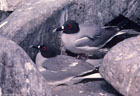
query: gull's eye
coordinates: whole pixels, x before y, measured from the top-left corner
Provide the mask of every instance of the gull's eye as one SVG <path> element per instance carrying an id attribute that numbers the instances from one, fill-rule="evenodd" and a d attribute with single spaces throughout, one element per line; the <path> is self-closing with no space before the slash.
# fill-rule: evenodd
<path id="1" fill-rule="evenodd" d="M 71 29 L 72 29 L 72 25 L 68 25 L 68 28 Z"/>
<path id="2" fill-rule="evenodd" d="M 42 47 L 42 50 L 45 51 L 46 51 L 46 47 Z"/>

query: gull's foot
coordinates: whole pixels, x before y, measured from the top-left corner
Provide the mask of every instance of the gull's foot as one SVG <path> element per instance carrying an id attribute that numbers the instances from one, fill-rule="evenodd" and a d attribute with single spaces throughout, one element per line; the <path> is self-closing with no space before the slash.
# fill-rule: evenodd
<path id="1" fill-rule="evenodd" d="M 87 60 L 88 59 L 88 55 L 82 54 L 80 54 L 75 58 L 83 60 Z"/>

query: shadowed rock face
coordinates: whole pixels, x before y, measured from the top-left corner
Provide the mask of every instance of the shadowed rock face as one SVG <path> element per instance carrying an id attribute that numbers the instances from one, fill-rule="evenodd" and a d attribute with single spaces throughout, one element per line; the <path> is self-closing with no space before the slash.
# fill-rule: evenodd
<path id="1" fill-rule="evenodd" d="M 1 0 L 0 3 L 0 22 L 7 18 L 19 5 L 20 7 L 20 4 L 25 0 Z"/>
<path id="2" fill-rule="evenodd" d="M 139 60 L 140 56 L 140 36 L 136 36 L 138 37 L 132 37 L 134 38 L 127 39 L 122 42 L 118 44 L 110 50 L 104 58 L 103 62 L 103 66 L 101 66 L 100 71 L 100 72 L 105 79 L 117 90 L 121 93 L 126 96 L 139 96 L 140 94 L 140 75 L 139 68 L 140 70 L 140 64 Z"/>
<path id="3" fill-rule="evenodd" d="M 16 95 L 23 96 L 51 96 L 49 87 L 45 81 L 45 80 L 42 76 L 37 70 L 33 62 L 32 61 L 24 51 L 16 44 L 12 41 L 5 38 L 1 36 L 0 37 L 0 57 L 0 94 L 5 96 L 13 96 L 11 95 L 18 96 Z"/>
<path id="4" fill-rule="evenodd" d="M 140 7 L 140 1 L 138 0 L 116 0 L 118 1 L 114 0 L 76 0 L 77 2 L 72 6 L 70 8 L 68 14 L 70 15 L 68 15 L 70 19 L 73 19 L 80 23 L 94 24 L 103 25 L 107 23 L 108 22 L 113 19 L 120 14 L 122 14 L 127 17 L 138 23 L 140 22 L 139 17 L 140 19 L 139 15 L 140 17 L 139 11 L 140 13 L 139 5 Z"/>
<path id="5" fill-rule="evenodd" d="M 69 86 L 58 86 L 53 88 L 52 93 L 54 96 L 122 96 L 122 95 L 116 92 L 112 87 L 113 86 L 111 86 L 104 80 L 92 80 L 92 81 L 81 83 Z"/>
<path id="6" fill-rule="evenodd" d="M 7 18 L 11 13 L 12 12 L 0 11 L 0 22 Z"/>

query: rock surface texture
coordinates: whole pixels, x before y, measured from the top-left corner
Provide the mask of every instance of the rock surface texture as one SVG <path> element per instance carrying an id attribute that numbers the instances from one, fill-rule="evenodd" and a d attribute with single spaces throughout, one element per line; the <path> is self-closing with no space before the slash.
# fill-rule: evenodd
<path id="1" fill-rule="evenodd" d="M 140 1 L 138 0 L 116 0 L 118 1 L 114 0 L 76 0 L 76 3 L 72 6 L 69 8 L 68 15 L 69 13 L 68 18 L 73 19 L 80 23 L 84 23 L 93 24 L 103 25 L 109 21 L 113 19 L 120 14 L 122 14 L 127 17 L 133 20 L 134 21 L 139 23 L 140 22 L 139 17 L 140 19 L 140 13 L 139 15 L 140 11 L 139 7 L 140 5 Z"/>
<path id="2" fill-rule="evenodd" d="M 1 22 L 8 17 L 11 13 L 12 12 L 0 11 L 0 22 Z"/>
<path id="3" fill-rule="evenodd" d="M 105 79 L 117 90 L 122 94 L 126 96 L 139 96 L 140 94 L 140 64 L 139 60 L 140 56 L 140 36 L 136 36 L 138 37 L 132 37 L 134 38 L 127 39 L 122 42 L 118 44 L 110 50 L 104 58 L 103 63 L 103 64 L 100 69 L 100 72 Z"/>
<path id="4" fill-rule="evenodd" d="M 51 96 L 50 90 L 48 85 L 47 84 L 45 80 L 42 76 L 37 70 L 33 62 L 32 61 L 24 51 L 16 44 L 12 41 L 5 38 L 1 36 L 0 37 L 0 57 L 0 95 L 3 96 Z"/>
<path id="5" fill-rule="evenodd" d="M 13 11 L 24 1 L 26 0 L 0 0 L 0 10 L 5 11 Z"/>
<path id="6" fill-rule="evenodd" d="M 58 86 L 53 88 L 52 92 L 53 96 L 122 96 L 122 95 L 116 92 L 113 87 L 108 84 L 108 82 L 107 84 L 105 80 L 92 80 L 92 81 L 81 83 L 69 86 Z"/>

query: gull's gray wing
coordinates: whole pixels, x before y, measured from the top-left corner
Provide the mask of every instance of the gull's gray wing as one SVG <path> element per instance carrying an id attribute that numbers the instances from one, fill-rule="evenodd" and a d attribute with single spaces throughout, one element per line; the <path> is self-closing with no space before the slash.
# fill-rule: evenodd
<path id="1" fill-rule="evenodd" d="M 86 62 L 69 56 L 64 56 L 60 55 L 60 56 L 52 58 L 49 59 L 45 61 L 42 65 L 42 67 L 48 70 L 57 71 L 64 71 L 62 72 L 70 71 L 74 72 L 76 74 L 82 73 L 86 71 L 91 70 L 95 67 L 94 66 Z M 80 73 L 77 73 L 78 72 Z"/>
<path id="2" fill-rule="evenodd" d="M 78 60 L 73 57 L 62 55 L 57 55 L 59 56 L 52 58 L 48 58 L 50 59 L 46 60 L 42 63 L 42 67 L 48 69 L 49 70 L 58 71 L 68 69 L 71 65 L 72 63 L 78 61 Z"/>
<path id="3" fill-rule="evenodd" d="M 106 27 L 99 27 L 93 28 L 89 27 L 86 31 L 83 27 L 83 30 L 81 30 L 81 34 L 85 34 L 81 36 L 82 37 L 76 40 L 75 39 L 75 43 L 74 41 L 76 47 L 82 47 L 86 46 L 93 47 L 97 47 L 105 45 L 108 41 L 114 37 L 116 33 L 117 35 L 118 31 L 117 27 L 113 26 L 110 26 Z M 84 32 L 86 33 L 83 33 Z"/>
<path id="4" fill-rule="evenodd" d="M 81 60 L 68 57 L 66 60 L 65 56 L 61 56 L 63 57 L 56 57 L 52 60 L 51 58 L 50 61 L 52 62 L 48 65 L 46 65 L 44 63 L 44 67 L 48 67 L 47 66 L 50 68 L 47 69 L 41 72 L 42 74 L 46 79 L 49 83 L 50 84 L 56 85 L 63 84 L 67 84 L 67 82 L 72 82 L 69 80 L 73 80 L 71 79 L 77 76 L 85 74 L 94 70 L 95 68 L 94 66 L 86 62 Z M 52 64 L 54 64 L 54 63 L 56 59 L 60 59 L 61 60 L 54 65 Z M 62 65 L 60 64 L 63 64 L 62 68 L 57 68 L 58 67 Z M 80 80 L 84 79 L 86 78 L 82 78 Z M 49 66 L 52 66 L 53 65 L 53 66 L 54 67 L 50 67 Z M 48 62 L 49 60 L 49 59 L 47 60 Z M 55 70 L 57 69 L 57 71 Z M 69 58 L 71 59 L 68 59 Z"/>

